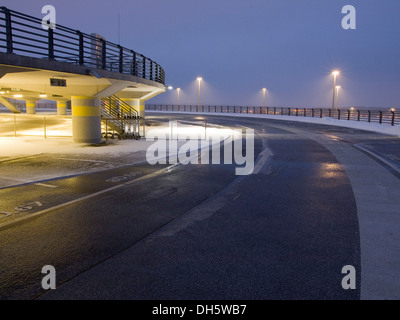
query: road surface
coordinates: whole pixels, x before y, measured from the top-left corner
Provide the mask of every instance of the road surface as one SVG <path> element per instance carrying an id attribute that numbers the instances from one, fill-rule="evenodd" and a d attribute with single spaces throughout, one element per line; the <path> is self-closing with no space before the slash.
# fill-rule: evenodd
<path id="1" fill-rule="evenodd" d="M 286 299 L 400 299 L 400 173 L 400 140 L 390 136 L 344 128 L 260 119 L 242 119 L 207 115 L 207 124 L 230 128 L 251 128 L 255 130 L 255 173 L 248 176 L 235 176 L 235 164 L 150 165 L 145 162 L 137 164 L 125 164 L 121 167 L 23 184 L 17 186 L 0 189 L 0 296 L 4 299 L 239 299 L 247 300 Z M 47 264 L 56 268 L 57 289 L 43 291 L 41 270 Z M 342 267 L 352 265 L 356 272 L 356 288 L 345 290 L 342 286 Z M 35 170 L 35 156 L 26 161 L 26 170 Z M 191 121 L 197 117 L 188 115 L 173 115 L 178 120 Z M 0 163 L 0 173 L 13 166 L 13 161 Z M 168 121 L 170 117 L 152 115 L 154 123 Z M 50 167 L 59 160 L 47 156 L 46 161 Z M 43 167 L 43 161 L 37 161 L 39 169 Z"/>

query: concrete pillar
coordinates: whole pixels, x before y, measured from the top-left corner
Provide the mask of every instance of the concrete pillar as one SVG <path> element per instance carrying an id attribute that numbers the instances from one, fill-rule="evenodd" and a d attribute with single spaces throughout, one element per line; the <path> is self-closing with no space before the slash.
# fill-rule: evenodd
<path id="1" fill-rule="evenodd" d="M 71 102 L 72 114 L 72 118 L 73 140 L 78 143 L 100 143 L 102 139 L 101 134 L 101 108 L 100 101 L 98 98 L 86 96 L 73 96 Z"/>
<path id="2" fill-rule="evenodd" d="M 139 100 L 139 116 L 143 118 L 145 117 L 145 100 Z"/>
<path id="3" fill-rule="evenodd" d="M 26 100 L 26 113 L 29 114 L 36 114 L 36 101 L 32 100 Z"/>
<path id="4" fill-rule="evenodd" d="M 66 113 L 67 107 L 67 102 L 65 101 L 57 101 L 57 115 L 66 115 L 67 111 Z"/>
<path id="5" fill-rule="evenodd" d="M 127 98 L 123 98 L 122 100 L 129 105 L 136 111 L 137 111 L 139 116 L 143 118 L 144 118 L 145 112 L 144 113 L 145 107 L 145 100 Z"/>

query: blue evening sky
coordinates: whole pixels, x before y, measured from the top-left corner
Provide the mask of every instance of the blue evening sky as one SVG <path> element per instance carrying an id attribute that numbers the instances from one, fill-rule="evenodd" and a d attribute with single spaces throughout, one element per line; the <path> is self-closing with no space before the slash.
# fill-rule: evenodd
<path id="1" fill-rule="evenodd" d="M 166 71 L 166 84 L 181 88 L 181 103 L 197 104 L 196 78 L 202 75 L 201 104 L 246 105 L 262 105 L 262 87 L 268 88 L 267 105 L 329 107 L 332 100 L 333 79 L 331 75 L 332 70 L 337 69 L 341 71 L 338 82 L 341 87 L 339 102 L 340 107 L 359 106 L 370 106 L 387 108 L 400 106 L 400 0 L 183 0 L 107 0 L 89 0 L 81 1 L 49 0 L 45 1 L 31 0 L 2 0 L 2 6 L 42 18 L 41 7 L 49 3 L 56 7 L 56 23 L 89 33 L 94 32 L 105 36 L 107 40 L 117 43 L 120 37 L 120 44 L 143 54 L 158 62 Z M 344 5 L 353 5 L 356 9 L 356 30 L 344 30 L 341 23 L 344 16 L 341 11 Z M 149 101 L 153 103 L 177 103 L 177 90 L 171 90 Z M 118 14 L 120 18 L 120 33 L 118 37 Z"/>

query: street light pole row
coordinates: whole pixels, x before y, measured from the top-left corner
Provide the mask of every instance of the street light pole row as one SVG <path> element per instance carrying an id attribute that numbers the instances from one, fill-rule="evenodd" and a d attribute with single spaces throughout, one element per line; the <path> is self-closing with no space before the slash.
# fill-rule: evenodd
<path id="1" fill-rule="evenodd" d="M 335 71 L 332 72 L 333 77 L 334 75 L 333 90 L 332 107 L 332 116 L 335 109 L 335 91 L 336 93 L 336 110 L 338 110 L 339 91 L 341 87 L 342 86 L 337 86 L 336 83 L 337 77 L 340 73 L 340 72 L 335 70 Z"/>
<path id="2" fill-rule="evenodd" d="M 338 109 L 339 91 L 341 87 L 336 85 L 337 76 L 341 73 L 340 72 L 335 70 L 335 71 L 331 72 L 334 77 L 333 87 L 332 108 L 332 115 L 335 109 L 335 92 L 336 94 L 336 110 Z M 201 85 L 202 77 L 197 77 L 198 85 L 198 111 L 200 111 L 201 103 L 201 98 L 200 100 L 201 94 Z M 266 107 L 266 98 L 267 90 L 268 89 L 264 88 L 262 89 L 263 95 L 263 107 Z M 177 87 L 178 103 L 178 107 L 179 109 L 180 101 L 180 93 L 181 89 Z"/>

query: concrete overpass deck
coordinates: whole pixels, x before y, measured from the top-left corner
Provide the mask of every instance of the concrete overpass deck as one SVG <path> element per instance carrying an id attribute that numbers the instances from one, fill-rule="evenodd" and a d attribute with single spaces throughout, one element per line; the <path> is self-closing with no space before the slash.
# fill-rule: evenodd
<path id="1" fill-rule="evenodd" d="M 36 113 L 35 105 L 38 100 L 45 99 L 57 101 L 58 115 L 65 115 L 67 102 L 71 101 L 74 142 L 97 143 L 101 141 L 101 117 L 113 118 L 115 115 L 134 114 L 135 118 L 144 117 L 144 106 L 146 101 L 165 91 L 165 74 L 163 68 L 152 60 L 134 51 L 108 41 L 96 34 L 86 34 L 61 25 L 44 26 L 41 19 L 1 7 L 0 12 L 0 33 L 4 35 L 0 40 L 0 102 L 14 113 L 21 112 L 10 99 L 25 100 L 27 113 Z M 114 96 L 113 103 L 106 111 L 100 99 Z M 123 123 L 119 129 L 124 130 Z"/>

